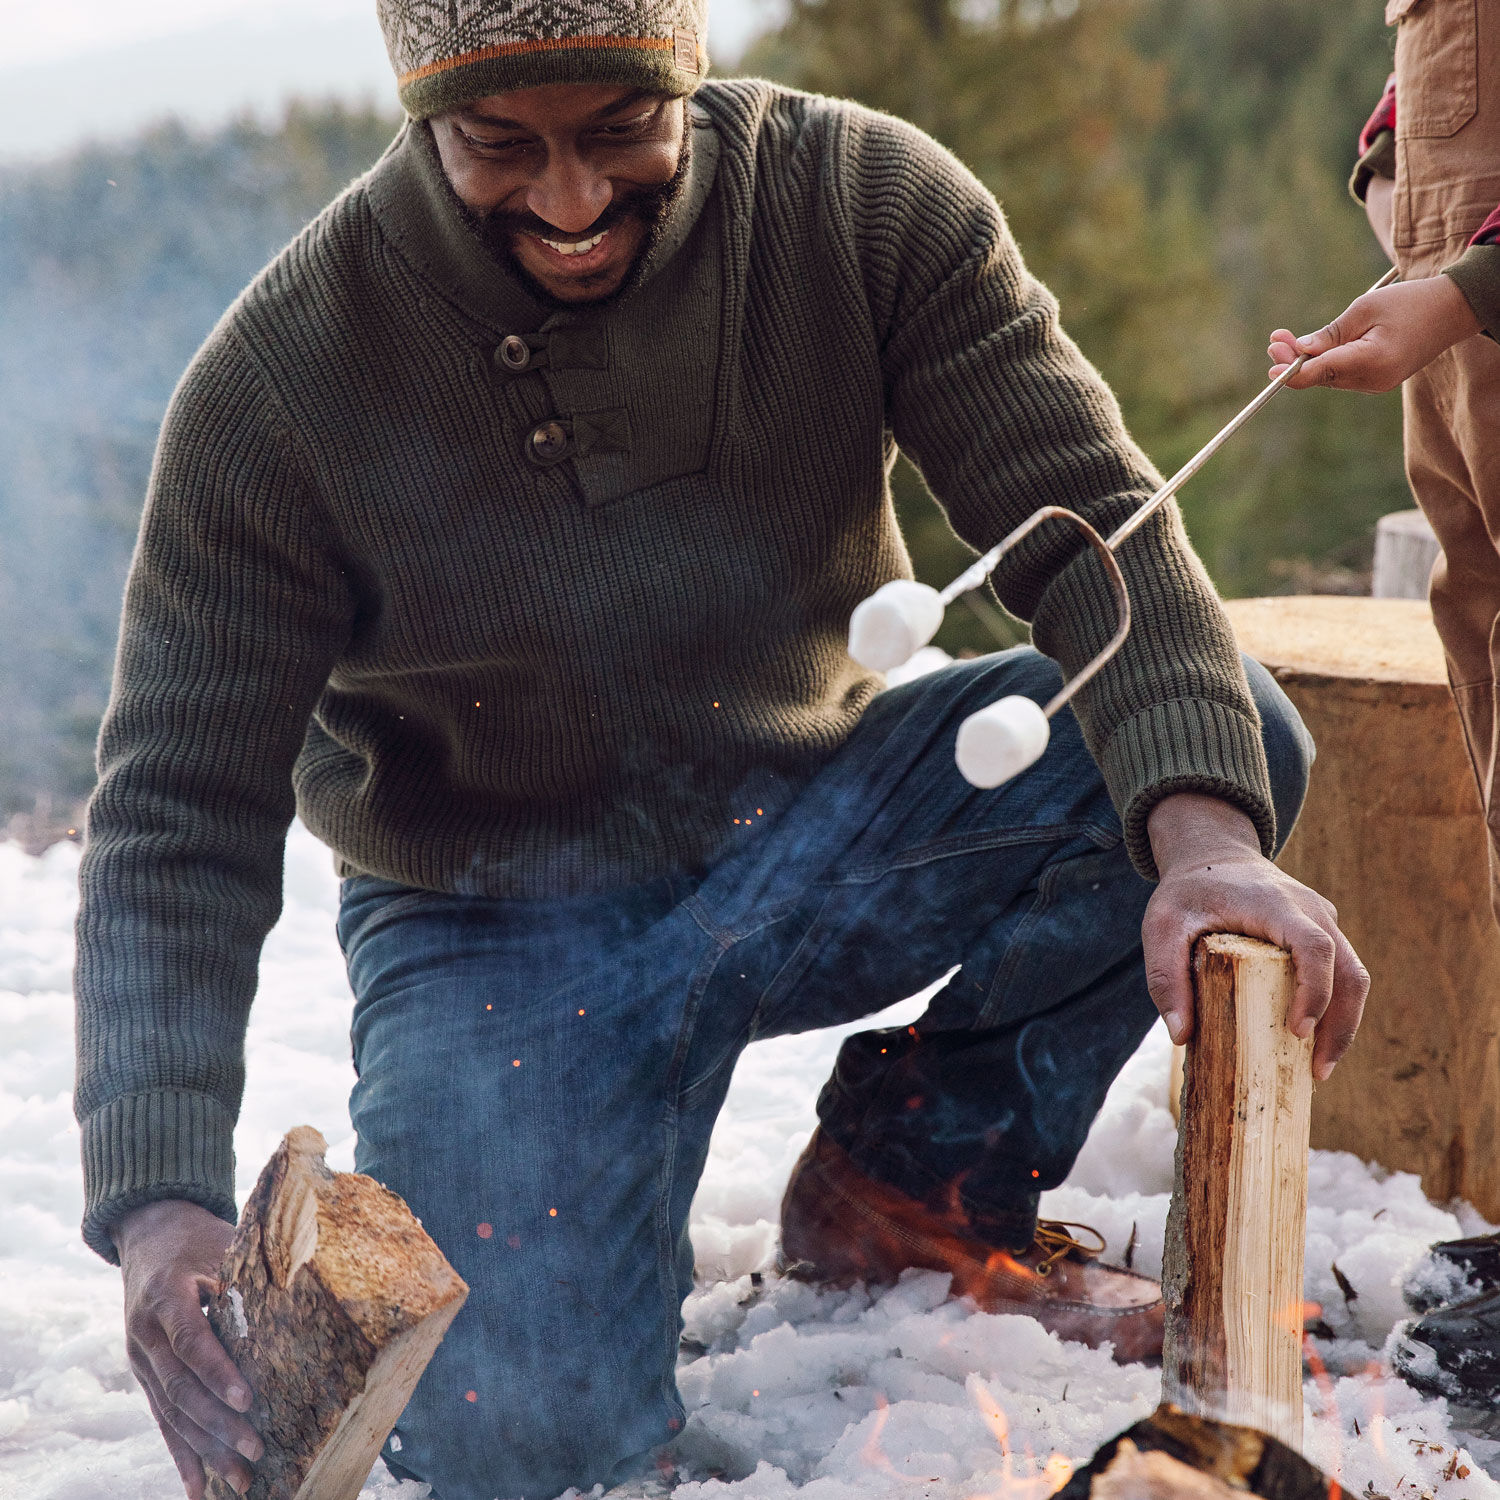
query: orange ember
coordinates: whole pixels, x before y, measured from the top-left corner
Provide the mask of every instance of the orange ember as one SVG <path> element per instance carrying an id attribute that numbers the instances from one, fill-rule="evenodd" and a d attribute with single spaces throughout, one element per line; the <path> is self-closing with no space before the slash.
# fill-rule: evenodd
<path id="1" fill-rule="evenodd" d="M 992 1274 L 997 1271 L 1003 1270 L 1028 1282 L 1036 1282 L 1042 1280 L 1037 1272 L 1019 1261 L 1009 1253 L 1000 1249 L 992 1251 L 986 1259 L 985 1268 L 987 1274 Z"/>
<path id="2" fill-rule="evenodd" d="M 1301 1334 L 1307 1323 L 1322 1316 L 1322 1308 L 1320 1304 L 1310 1301 L 1293 1301 L 1278 1308 L 1273 1315 L 1275 1326 Z"/>

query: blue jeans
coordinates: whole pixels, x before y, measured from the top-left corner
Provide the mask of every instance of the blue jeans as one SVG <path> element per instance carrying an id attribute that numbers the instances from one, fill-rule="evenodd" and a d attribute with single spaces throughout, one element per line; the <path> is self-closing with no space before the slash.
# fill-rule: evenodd
<path id="1" fill-rule="evenodd" d="M 403 1415 L 386 1461 L 397 1474 L 429 1481 L 438 1500 L 544 1499 L 568 1487 L 614 1482 L 680 1429 L 684 1415 L 674 1381 L 681 1303 L 693 1284 L 688 1212 L 736 1059 L 748 1041 L 847 1022 L 911 995 L 959 966 L 913 1031 L 870 1031 L 847 1039 L 817 1105 L 822 1126 L 870 1174 L 920 1198 L 960 1181 L 964 1207 L 996 1244 L 1028 1244 L 1040 1192 L 1064 1180 L 1112 1081 L 1156 1017 L 1144 983 L 1139 924 L 1152 887 L 1129 865 L 1118 819 L 1070 712 L 1058 715 L 1044 759 L 1017 780 L 990 792 L 970 788 L 953 766 L 954 733 L 969 712 L 1009 692 L 1045 700 L 1059 684 L 1054 664 L 1026 648 L 950 667 L 877 696 L 850 738 L 779 818 L 749 825 L 740 846 L 709 870 L 572 900 L 526 901 L 429 893 L 362 876 L 345 882 L 339 928 L 354 990 L 356 1166 L 402 1194 L 472 1290 Z M 1262 718 L 1280 829 L 1290 830 L 1305 788 L 1312 744 L 1288 700 L 1262 668 L 1246 663 Z"/>

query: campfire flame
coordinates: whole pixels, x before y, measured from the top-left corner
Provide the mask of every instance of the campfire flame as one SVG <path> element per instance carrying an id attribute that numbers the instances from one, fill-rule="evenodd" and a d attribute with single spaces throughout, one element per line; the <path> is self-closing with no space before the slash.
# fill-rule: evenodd
<path id="1" fill-rule="evenodd" d="M 1015 1457 L 1011 1447 L 1009 1422 L 1005 1412 L 983 1379 L 972 1372 L 966 1382 L 966 1389 L 993 1436 L 1002 1456 L 1001 1484 L 998 1490 L 988 1494 L 972 1496 L 970 1500 L 1045 1500 L 1067 1483 L 1072 1474 L 1074 1465 L 1065 1455 L 1054 1451 L 1040 1467 L 1029 1447 L 1023 1452 L 1023 1474 L 1015 1473 Z"/>
<path id="2" fill-rule="evenodd" d="M 893 1474 L 897 1472 L 881 1446 L 881 1437 L 889 1419 L 890 1403 L 883 1394 L 876 1393 L 875 1418 L 869 1435 L 861 1450 L 861 1460 L 869 1467 Z"/>

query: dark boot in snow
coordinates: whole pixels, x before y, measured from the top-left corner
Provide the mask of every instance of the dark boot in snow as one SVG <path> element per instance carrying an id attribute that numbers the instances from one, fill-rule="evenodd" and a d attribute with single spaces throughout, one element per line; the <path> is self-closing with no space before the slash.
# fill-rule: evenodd
<path id="1" fill-rule="evenodd" d="M 1069 1231 L 1083 1226 L 1039 1224 L 1036 1240 L 1023 1252 L 1009 1253 L 978 1237 L 962 1212 L 939 1211 L 865 1175 L 839 1146 L 818 1129 L 793 1171 L 781 1209 L 781 1257 L 787 1275 L 826 1286 L 891 1285 L 910 1267 L 950 1272 L 954 1296 L 970 1296 L 984 1312 L 1029 1315 L 1060 1337 L 1098 1347 L 1109 1343 L 1119 1363 L 1160 1359 L 1165 1313 L 1158 1283 L 1135 1273 L 1101 1265 L 1094 1259 L 1104 1242 L 1096 1234 L 1097 1249 L 1080 1242 Z"/>
<path id="2" fill-rule="evenodd" d="M 1406 1327 L 1398 1339 L 1392 1365 L 1407 1383 L 1424 1393 L 1444 1395 L 1463 1406 L 1488 1406 L 1500 1396 L 1500 1290 L 1492 1290 L 1484 1295 L 1436 1310 Z"/>
<path id="3" fill-rule="evenodd" d="M 1500 1233 L 1434 1243 L 1403 1283 L 1403 1296 L 1413 1311 L 1421 1314 L 1443 1305 L 1467 1301 L 1500 1289 Z"/>

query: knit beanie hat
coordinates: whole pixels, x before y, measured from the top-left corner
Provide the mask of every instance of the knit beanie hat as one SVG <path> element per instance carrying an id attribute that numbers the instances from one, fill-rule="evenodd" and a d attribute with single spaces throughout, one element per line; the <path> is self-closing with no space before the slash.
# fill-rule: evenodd
<path id="1" fill-rule="evenodd" d="M 674 96 L 691 94 L 706 71 L 706 0 L 377 0 L 377 11 L 405 110 L 416 119 L 460 107 L 488 94 L 552 83 L 600 83 L 625 85 Z"/>

